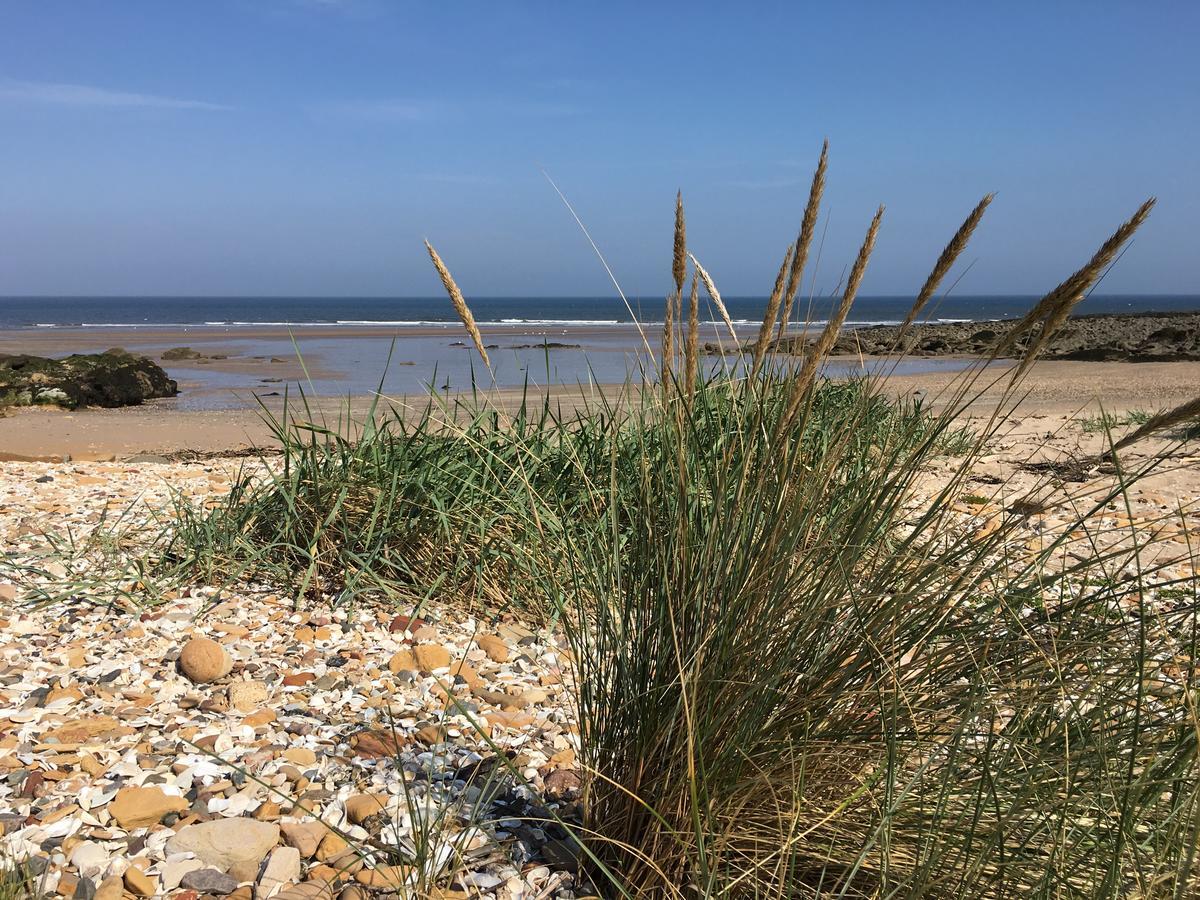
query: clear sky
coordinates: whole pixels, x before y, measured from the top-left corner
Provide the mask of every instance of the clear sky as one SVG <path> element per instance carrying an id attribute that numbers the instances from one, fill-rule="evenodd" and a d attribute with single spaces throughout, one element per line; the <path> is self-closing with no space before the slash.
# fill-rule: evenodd
<path id="1" fill-rule="evenodd" d="M 420 242 L 428 235 L 470 295 L 609 294 L 605 273 L 537 167 L 544 166 L 570 198 L 629 292 L 655 297 L 668 289 L 674 191 L 684 190 L 691 246 L 727 294 L 766 294 L 787 241 L 794 238 L 822 137 L 832 142 L 826 207 L 830 223 L 815 286 L 832 289 L 879 202 L 888 207 L 864 294 L 914 293 L 951 232 L 986 190 L 999 193 L 967 257 L 976 260 L 959 293 L 1040 293 L 1071 272 L 1144 197 L 1158 195 L 1159 209 L 1101 290 L 1108 292 L 1200 293 L 1200 2 L 1181 2 L 846 2 L 842 3 L 396 2 L 389 0 L 0 0 L 0 294 L 180 294 L 433 295 L 440 290 Z"/>

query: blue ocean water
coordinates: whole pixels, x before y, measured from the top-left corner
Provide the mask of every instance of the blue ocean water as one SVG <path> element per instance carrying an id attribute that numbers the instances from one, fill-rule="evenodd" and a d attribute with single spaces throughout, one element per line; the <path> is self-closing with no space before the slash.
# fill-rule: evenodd
<path id="1" fill-rule="evenodd" d="M 456 323 L 455 315 L 445 296 L 425 298 L 289 297 L 0 297 L 0 329 L 77 326 L 100 327 L 132 326 L 147 327 L 193 326 L 324 325 L 410 327 Z M 630 312 L 618 297 L 498 297 L 470 299 L 472 310 L 479 323 L 555 327 L 620 325 L 632 323 Z M 1013 317 L 1024 313 L 1037 298 L 1029 296 L 953 296 L 935 301 L 926 315 L 929 320 L 982 320 Z M 1092 295 L 1079 306 L 1078 313 L 1119 313 L 1200 310 L 1200 295 Z M 850 325 L 898 322 L 907 312 L 913 298 L 895 296 L 859 297 L 851 312 Z M 765 297 L 726 297 L 725 302 L 733 319 L 752 323 L 761 320 Z M 662 320 L 662 297 L 629 298 L 639 320 L 648 325 Z M 822 321 L 832 301 L 828 298 L 817 298 L 807 319 Z M 808 302 L 801 303 L 802 318 Z"/>
<path id="2" fill-rule="evenodd" d="M 234 298 L 0 297 L 0 350 L 64 355 L 71 352 L 92 352 L 116 344 L 157 359 L 180 384 L 182 394 L 168 403 L 179 408 L 210 409 L 255 405 L 255 397 L 300 391 L 320 397 L 365 396 L 380 390 L 388 396 L 421 396 L 432 390 L 467 390 L 482 382 L 504 387 L 612 384 L 638 378 L 646 357 L 642 350 L 658 347 L 659 331 L 651 326 L 641 335 L 620 298 L 472 298 L 470 303 L 484 333 L 492 368 L 485 371 L 446 298 Z M 934 320 L 982 320 L 1020 316 L 1037 300 L 1031 296 L 950 297 L 932 305 L 927 318 Z M 1080 306 L 1081 313 L 1123 313 L 1200 310 L 1200 295 L 1091 296 Z M 899 322 L 911 307 L 909 297 L 861 297 L 851 312 L 848 327 Z M 761 320 L 765 297 L 726 298 L 741 337 L 753 337 Z M 162 352 L 179 344 L 226 357 L 236 364 L 199 365 L 161 360 Z M 963 368 L 962 360 L 913 358 L 900 362 L 898 372 L 915 373 Z M 824 297 L 801 307 L 793 322 L 823 323 L 833 301 Z M 662 300 L 630 301 L 643 326 L 660 324 Z M 276 359 L 305 361 L 305 378 L 281 377 Z M 862 371 L 859 361 L 844 359 L 829 362 L 827 374 L 847 375 Z M 726 340 L 724 328 L 709 324 L 702 331 L 704 341 Z M 721 357 L 706 357 L 706 365 L 724 365 Z M 705 304 L 704 320 L 714 316 Z"/>

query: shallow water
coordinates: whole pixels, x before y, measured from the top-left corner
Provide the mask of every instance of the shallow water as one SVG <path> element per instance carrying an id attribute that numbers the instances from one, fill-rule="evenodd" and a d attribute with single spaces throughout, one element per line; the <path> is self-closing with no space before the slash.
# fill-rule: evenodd
<path id="1" fill-rule="evenodd" d="M 222 350 L 244 357 L 264 356 L 291 357 L 298 348 L 311 377 L 282 381 L 265 381 L 271 373 L 228 372 L 214 366 L 164 367 L 182 386 L 175 405 L 185 409 L 216 409 L 252 405 L 254 396 L 303 391 L 314 397 L 361 396 L 378 392 L 391 397 L 427 395 L 431 390 L 467 391 L 472 388 L 565 385 L 608 385 L 640 380 L 648 355 L 633 330 L 623 328 L 610 334 L 591 333 L 580 339 L 569 332 L 548 337 L 517 333 L 488 337 L 492 373 L 487 371 L 473 347 L 462 343 L 454 331 L 442 336 L 408 337 L 296 338 L 296 348 L 287 340 L 223 340 Z M 823 370 L 833 378 L 891 369 L 900 374 L 961 370 L 971 363 L 960 359 L 914 359 L 895 362 L 870 361 L 864 368 L 854 359 L 836 359 Z M 707 355 L 701 358 L 708 370 L 734 365 L 734 357 Z M 581 345 L 577 348 L 518 347 L 544 340 Z M 154 355 L 163 348 L 142 348 Z"/>

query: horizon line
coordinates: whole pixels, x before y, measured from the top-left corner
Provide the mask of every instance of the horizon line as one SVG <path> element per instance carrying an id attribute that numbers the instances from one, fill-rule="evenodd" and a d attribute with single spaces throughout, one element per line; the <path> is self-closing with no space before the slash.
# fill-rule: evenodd
<path id="1" fill-rule="evenodd" d="M 17 294 L 0 294 L 0 301 L 32 299 L 39 300 L 76 300 L 80 299 L 115 300 L 244 299 L 283 300 L 390 300 L 399 301 L 447 299 L 444 294 L 393 295 L 379 294 L 303 294 L 295 293 L 263 294 L 241 293 L 197 294 L 153 293 L 125 294 L 21 293 Z M 472 295 L 472 300 L 533 300 L 556 299 L 570 300 L 621 299 L 617 294 L 589 294 L 523 293 L 517 294 Z M 1194 292 L 1092 292 L 1082 302 L 1091 297 L 1200 297 L 1199 289 Z M 939 299 L 981 299 L 1042 297 L 1045 293 L 1018 293 L 992 292 L 943 296 Z M 859 294 L 859 299 L 892 298 L 904 299 L 915 297 L 915 293 Z M 731 300 L 754 299 L 767 299 L 767 294 L 741 294 L 731 293 L 723 296 Z M 836 295 L 821 295 L 814 300 L 836 299 Z M 627 296 L 658 296 L 658 292 L 644 295 L 627 292 Z"/>

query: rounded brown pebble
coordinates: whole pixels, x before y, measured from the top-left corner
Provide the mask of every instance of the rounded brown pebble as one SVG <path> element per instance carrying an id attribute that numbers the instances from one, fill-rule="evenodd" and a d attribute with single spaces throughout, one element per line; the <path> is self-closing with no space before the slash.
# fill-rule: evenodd
<path id="1" fill-rule="evenodd" d="M 360 794 L 348 798 L 345 803 L 347 817 L 353 824 L 361 824 L 364 819 L 385 809 L 388 799 L 386 795 L 372 794 Z"/>
<path id="2" fill-rule="evenodd" d="M 179 669 L 192 683 L 208 683 L 228 675 L 232 668 L 232 659 L 224 648 L 217 642 L 205 637 L 194 637 L 185 644 L 179 656 Z"/>
<path id="3" fill-rule="evenodd" d="M 125 872 L 123 877 L 125 889 L 136 896 L 147 897 L 153 896 L 157 890 L 155 881 L 149 876 L 136 867 L 131 865 Z"/>
<path id="4" fill-rule="evenodd" d="M 477 637 L 476 642 L 479 647 L 484 650 L 489 659 L 498 663 L 503 663 L 509 660 L 509 651 L 505 642 L 499 637 L 485 634 Z"/>
<path id="5" fill-rule="evenodd" d="M 389 866 L 379 866 L 369 869 L 363 869 L 357 872 L 354 877 L 357 883 L 370 887 L 396 890 L 404 886 L 412 868 L 408 866 L 391 865 Z"/>
<path id="6" fill-rule="evenodd" d="M 421 672 L 431 672 L 436 669 L 450 667 L 451 659 L 451 653 L 446 647 L 438 645 L 420 645 L 413 649 L 416 665 Z"/>

